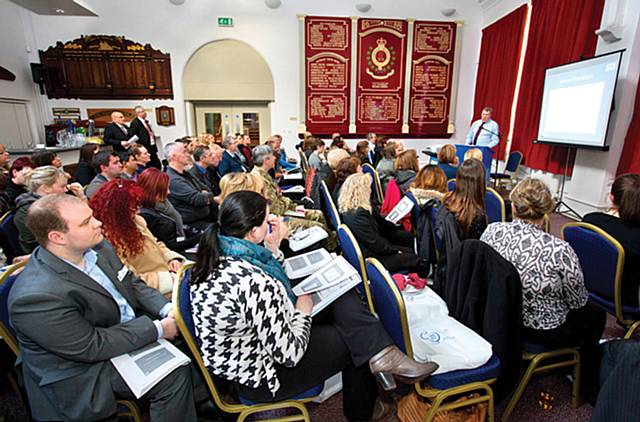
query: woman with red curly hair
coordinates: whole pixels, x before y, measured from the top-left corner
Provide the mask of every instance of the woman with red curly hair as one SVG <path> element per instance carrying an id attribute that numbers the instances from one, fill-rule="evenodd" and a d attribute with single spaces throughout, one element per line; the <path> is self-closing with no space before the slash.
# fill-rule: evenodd
<path id="1" fill-rule="evenodd" d="M 143 171 L 138 177 L 137 184 L 142 190 L 141 207 L 139 213 L 145 220 L 149 229 L 158 240 L 162 242 L 170 249 L 181 253 L 197 245 L 201 236 L 199 232 L 194 234 L 191 229 L 184 230 L 182 217 L 167 199 L 169 192 L 169 175 L 155 168 L 150 168 Z"/>
<path id="2" fill-rule="evenodd" d="M 104 235 L 113 246 L 122 262 L 149 286 L 158 290 L 164 294 L 171 293 L 175 273 L 180 267 L 185 258 L 179 254 L 166 247 L 163 243 L 158 241 L 149 230 L 145 221 L 138 213 L 144 191 L 132 181 L 120 179 L 115 179 L 102 186 L 91 199 L 90 205 L 94 212 L 94 216 L 103 223 L 102 229 Z"/>

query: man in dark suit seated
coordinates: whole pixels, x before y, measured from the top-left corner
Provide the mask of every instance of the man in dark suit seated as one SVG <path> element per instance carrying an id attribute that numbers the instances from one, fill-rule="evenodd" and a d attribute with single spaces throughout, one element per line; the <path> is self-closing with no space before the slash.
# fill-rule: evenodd
<path id="1" fill-rule="evenodd" d="M 241 161 L 238 150 L 238 139 L 231 134 L 229 134 L 224 139 L 222 143 L 224 150 L 218 170 L 222 177 L 228 173 L 239 172 L 248 172 L 248 168 Z"/>
<path id="2" fill-rule="evenodd" d="M 128 141 L 130 137 L 128 135 L 128 128 L 125 123 L 125 118 L 122 112 L 118 111 L 111 112 L 111 118 L 112 122 L 105 127 L 103 138 L 104 144 L 112 146 L 114 152 L 123 152 L 129 147 Z"/>
<path id="3" fill-rule="evenodd" d="M 101 223 L 93 217 L 91 208 L 83 201 L 71 195 L 57 194 L 43 197 L 31 205 L 25 222 L 40 244 L 33 252 L 28 264 L 18 278 L 9 295 L 9 312 L 20 346 L 24 381 L 33 418 L 40 421 L 60 420 L 89 421 L 113 417 L 117 411 L 117 399 L 135 399 L 133 394 L 110 361 L 112 357 L 137 350 L 161 338 L 174 339 L 178 333 L 169 302 L 157 291 L 148 287 L 125 267 L 101 233 Z M 168 375 L 143 396 L 149 400 L 151 421 L 197 421 L 189 366 L 182 366 Z"/>
<path id="4" fill-rule="evenodd" d="M 214 201 L 214 194 L 203 184 L 195 177 L 185 169 L 189 158 L 184 145 L 179 142 L 172 142 L 164 146 L 164 154 L 169 163 L 166 171 L 170 179 L 168 199 L 171 203 L 181 215 L 185 224 L 200 229 L 205 229 L 217 218 L 217 207 Z"/>
<path id="5" fill-rule="evenodd" d="M 129 123 L 128 137 L 130 138 L 135 135 L 138 137 L 137 143 L 144 146 L 150 154 L 151 160 L 149 164 L 154 167 L 161 169 L 161 163 L 158 157 L 157 152 L 156 137 L 151 128 L 147 119 L 147 113 L 143 106 L 136 106 L 134 109 L 137 117 Z"/>
<path id="6" fill-rule="evenodd" d="M 209 176 L 208 168 L 213 164 L 212 160 L 213 154 L 209 148 L 203 146 L 199 146 L 194 149 L 192 156 L 193 158 L 193 166 L 187 171 L 210 190 L 213 193 L 213 184 Z"/>

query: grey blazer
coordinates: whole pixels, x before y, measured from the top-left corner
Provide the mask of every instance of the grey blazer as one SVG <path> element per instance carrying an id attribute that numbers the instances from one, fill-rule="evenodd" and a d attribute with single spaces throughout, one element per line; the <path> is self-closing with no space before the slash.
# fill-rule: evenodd
<path id="1" fill-rule="evenodd" d="M 157 330 L 151 319 L 158 319 L 158 314 L 167 301 L 159 292 L 147 286 L 124 267 L 109 244 L 105 240 L 93 249 L 99 254 L 97 264 L 112 281 L 118 290 L 127 300 L 138 317 L 121 325 L 119 308 L 112 296 L 94 280 L 40 246 L 35 249 L 25 270 L 18 277 L 9 295 L 9 313 L 19 341 L 25 384 L 33 417 L 37 420 L 65 420 L 86 421 L 106 418 L 116 413 L 116 400 L 111 385 L 111 375 L 115 373 L 109 361 L 112 357 L 135 350 L 156 340 Z"/>

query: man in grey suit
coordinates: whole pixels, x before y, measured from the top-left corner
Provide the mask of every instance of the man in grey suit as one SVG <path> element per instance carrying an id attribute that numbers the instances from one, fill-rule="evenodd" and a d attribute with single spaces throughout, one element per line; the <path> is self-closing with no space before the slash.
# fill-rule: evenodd
<path id="1" fill-rule="evenodd" d="M 15 283 L 9 297 L 9 312 L 20 346 L 24 380 L 33 418 L 40 421 L 60 420 L 89 421 L 111 418 L 116 414 L 117 399 L 134 399 L 134 395 L 110 362 L 110 358 L 139 349 L 161 338 L 172 339 L 177 336 L 177 327 L 171 311 L 171 304 L 157 291 L 148 287 L 123 265 L 101 233 L 101 222 L 95 219 L 84 201 L 70 195 L 49 195 L 32 203 L 25 222 L 40 244 L 33 252 L 28 264 Z M 175 370 L 153 387 L 144 397 L 149 399 L 151 421 L 197 421 L 189 366 L 184 366 Z"/>

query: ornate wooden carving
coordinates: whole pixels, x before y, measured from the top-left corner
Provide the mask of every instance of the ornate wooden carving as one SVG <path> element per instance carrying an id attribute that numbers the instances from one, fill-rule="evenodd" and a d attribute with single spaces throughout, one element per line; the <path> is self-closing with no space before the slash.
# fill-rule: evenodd
<path id="1" fill-rule="evenodd" d="M 156 113 L 156 123 L 161 126 L 170 126 L 175 125 L 174 108 L 163 105 L 155 109 Z"/>
<path id="2" fill-rule="evenodd" d="M 149 44 L 143 45 L 120 36 L 96 35 L 87 35 L 65 43 L 59 42 L 45 51 L 39 50 L 41 63 L 46 67 L 48 75 L 46 85 L 49 98 L 110 99 L 173 99 L 170 55 L 154 49 Z"/>

